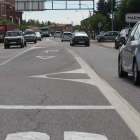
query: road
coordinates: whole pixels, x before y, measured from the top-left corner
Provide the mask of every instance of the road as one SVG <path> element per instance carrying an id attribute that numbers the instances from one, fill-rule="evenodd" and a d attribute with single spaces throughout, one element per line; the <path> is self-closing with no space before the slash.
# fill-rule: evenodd
<path id="1" fill-rule="evenodd" d="M 127 78 L 121 79 L 118 77 L 117 70 L 117 62 L 118 50 L 101 46 L 98 42 L 91 43 L 91 47 L 81 47 L 79 46 L 71 47 L 68 42 L 61 42 L 60 38 L 51 38 L 44 38 L 36 44 L 28 43 L 26 48 L 13 47 L 5 50 L 1 44 L 0 51 L 0 98 L 0 136 L 2 140 L 5 140 L 8 134 L 19 132 L 28 132 L 32 131 L 45 133 L 49 135 L 51 140 L 60 140 L 64 139 L 64 132 L 84 132 L 98 134 L 106 136 L 108 140 L 140 140 L 140 132 L 139 134 L 140 126 L 140 86 L 133 86 L 132 74 Z"/>

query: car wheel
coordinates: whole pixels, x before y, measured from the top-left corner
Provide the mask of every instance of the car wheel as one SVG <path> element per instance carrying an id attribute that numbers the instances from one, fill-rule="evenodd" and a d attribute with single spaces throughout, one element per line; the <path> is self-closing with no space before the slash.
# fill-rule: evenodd
<path id="1" fill-rule="evenodd" d="M 134 60 L 133 69 L 133 80 L 135 85 L 139 85 L 140 83 L 140 72 L 138 70 L 137 64 L 136 60 Z"/>
<path id="2" fill-rule="evenodd" d="M 115 41 L 115 49 L 118 49 L 119 47 L 118 43 Z"/>
<path id="3" fill-rule="evenodd" d="M 35 40 L 34 43 L 37 43 L 37 40 Z"/>
<path id="4" fill-rule="evenodd" d="M 4 45 L 4 49 L 7 49 L 7 45 L 5 43 Z"/>
<path id="5" fill-rule="evenodd" d="M 25 47 L 24 46 L 23 42 L 21 45 L 21 48 Z"/>
<path id="6" fill-rule="evenodd" d="M 100 42 L 104 42 L 104 38 L 100 38 Z"/>
<path id="7" fill-rule="evenodd" d="M 63 40 L 60 41 L 63 42 Z"/>
<path id="8" fill-rule="evenodd" d="M 41 39 L 40 40 L 41 42 Z"/>
<path id="9" fill-rule="evenodd" d="M 123 71 L 121 58 L 119 58 L 118 63 L 118 73 L 119 77 L 127 77 L 128 75 L 128 73 Z"/>
<path id="10" fill-rule="evenodd" d="M 26 41 L 24 44 L 25 48 L 26 46 Z"/>

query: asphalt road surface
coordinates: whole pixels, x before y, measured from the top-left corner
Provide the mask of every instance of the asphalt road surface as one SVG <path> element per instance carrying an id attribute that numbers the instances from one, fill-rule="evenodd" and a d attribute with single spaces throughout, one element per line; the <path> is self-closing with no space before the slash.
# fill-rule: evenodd
<path id="1" fill-rule="evenodd" d="M 26 48 L 13 47 L 5 50 L 1 44 L 0 50 L 0 125 L 0 139 L 5 140 L 8 134 L 20 132 L 39 132 L 48 134 L 50 136 L 50 140 L 64 140 L 64 132 L 84 132 L 98 134 L 105 136 L 109 140 L 140 140 L 140 86 L 133 86 L 132 74 L 127 78 L 121 79 L 118 77 L 117 70 L 117 64 L 118 50 L 101 46 L 98 42 L 91 43 L 91 47 L 77 46 L 71 47 L 68 42 L 61 42 L 61 38 L 55 38 L 51 37 L 49 38 L 43 38 L 43 40 L 36 43 L 28 43 Z"/>

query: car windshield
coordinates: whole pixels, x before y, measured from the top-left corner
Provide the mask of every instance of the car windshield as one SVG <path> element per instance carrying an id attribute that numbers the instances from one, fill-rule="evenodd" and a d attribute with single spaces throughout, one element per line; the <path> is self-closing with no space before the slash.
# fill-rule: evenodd
<path id="1" fill-rule="evenodd" d="M 25 35 L 29 34 L 33 34 L 35 33 L 31 31 L 27 31 L 24 33 Z"/>
<path id="2" fill-rule="evenodd" d="M 20 32 L 8 32 L 7 31 L 6 36 L 22 36 L 22 33 Z"/>
<path id="3" fill-rule="evenodd" d="M 40 33 L 38 32 L 36 32 L 36 35 L 40 35 Z"/>

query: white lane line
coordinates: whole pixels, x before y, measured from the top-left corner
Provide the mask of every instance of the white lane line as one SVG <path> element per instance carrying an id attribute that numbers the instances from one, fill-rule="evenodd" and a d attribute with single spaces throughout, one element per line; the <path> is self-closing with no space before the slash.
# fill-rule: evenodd
<path id="1" fill-rule="evenodd" d="M 0 109 L 9 110 L 13 109 L 14 110 L 29 110 L 33 109 L 48 110 L 64 110 L 62 109 L 71 110 L 77 110 L 75 109 L 84 110 L 90 110 L 88 109 L 95 110 L 107 110 L 109 109 L 110 110 L 115 108 L 112 106 L 74 106 L 68 105 L 70 106 L 66 105 L 68 106 L 60 106 L 62 105 L 58 106 L 32 106 L 18 105 L 0 105 Z"/>
<path id="2" fill-rule="evenodd" d="M 67 49 L 71 54 L 72 54 L 83 69 L 91 79 L 98 88 L 110 103 L 115 108 L 118 113 L 128 126 L 135 135 L 137 136 L 138 140 L 140 140 L 140 115 L 125 99 L 121 97 L 119 93 L 114 89 L 100 77 L 96 73 L 92 68 L 90 68 L 88 64 L 80 57 L 76 54 L 72 52 L 72 50 L 69 51 L 68 47 Z"/>
<path id="3" fill-rule="evenodd" d="M 46 51 L 46 53 L 51 52 L 58 52 L 60 50 L 50 50 Z"/>
<path id="4" fill-rule="evenodd" d="M 36 132 L 18 132 L 20 133 L 15 133 L 7 135 L 7 136 L 6 140 L 50 140 L 50 136 L 44 133 Z"/>
<path id="5" fill-rule="evenodd" d="M 15 58 L 23 54 L 37 46 L 45 41 L 44 39 L 44 41 L 38 44 L 37 44 L 34 46 L 24 51 L 13 57 L 8 60 L 7 60 L 4 62 L 0 64 L 1 65 L 3 65 L 9 62 Z"/>
<path id="6" fill-rule="evenodd" d="M 44 59 L 44 60 L 47 59 L 53 58 L 57 56 L 36 56 L 37 58 Z"/>
<path id="7" fill-rule="evenodd" d="M 99 134 L 89 133 L 79 132 L 69 131 L 65 131 L 64 134 L 64 140 L 108 140 L 107 137 Z"/>

